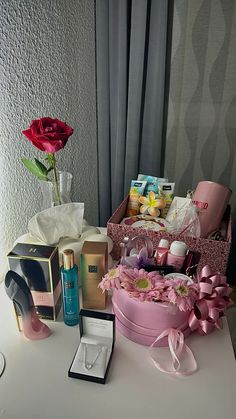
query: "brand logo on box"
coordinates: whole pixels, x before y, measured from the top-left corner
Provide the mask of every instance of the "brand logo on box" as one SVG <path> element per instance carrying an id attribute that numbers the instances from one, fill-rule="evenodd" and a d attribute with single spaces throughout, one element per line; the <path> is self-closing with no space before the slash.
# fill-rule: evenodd
<path id="1" fill-rule="evenodd" d="M 88 272 L 91 273 L 97 273 L 98 270 L 97 265 L 88 265 Z"/>
<path id="2" fill-rule="evenodd" d="M 208 207 L 208 203 L 206 202 L 198 201 L 194 200 L 193 203 L 200 209 L 207 209 Z"/>
<path id="3" fill-rule="evenodd" d="M 29 251 L 29 253 L 35 253 L 37 250 L 37 248 L 30 248 Z"/>

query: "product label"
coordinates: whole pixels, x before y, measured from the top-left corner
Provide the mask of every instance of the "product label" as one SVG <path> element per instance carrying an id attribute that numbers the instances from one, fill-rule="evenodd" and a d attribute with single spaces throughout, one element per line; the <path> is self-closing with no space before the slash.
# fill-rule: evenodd
<path id="1" fill-rule="evenodd" d="M 207 209 L 208 207 L 208 203 L 206 202 L 194 200 L 193 203 L 200 209 Z"/>
<path id="2" fill-rule="evenodd" d="M 69 289 L 73 289 L 74 287 L 74 281 L 66 281 L 65 284 L 65 288 Z"/>

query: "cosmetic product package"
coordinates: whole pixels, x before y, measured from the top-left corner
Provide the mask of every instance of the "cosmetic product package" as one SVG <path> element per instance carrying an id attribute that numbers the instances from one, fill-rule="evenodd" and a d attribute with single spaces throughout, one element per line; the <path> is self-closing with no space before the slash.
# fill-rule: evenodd
<path id="1" fill-rule="evenodd" d="M 103 291 L 97 287 L 102 278 L 108 271 L 108 246 L 107 242 L 95 242 L 85 241 L 81 253 L 80 265 L 80 269 L 82 284 L 82 300 L 83 308 L 94 309 L 105 309 L 106 305 L 106 293 L 101 292 Z"/>
<path id="2" fill-rule="evenodd" d="M 164 209 L 161 210 L 161 216 L 162 218 L 166 218 L 168 212 L 170 207 L 173 200 L 174 194 L 175 183 L 166 183 L 162 182 L 164 183 L 159 183 L 158 187 L 159 191 L 159 196 L 163 197 L 165 201 L 166 205 Z"/>
<path id="3" fill-rule="evenodd" d="M 146 198 L 151 190 L 152 191 L 155 193 L 156 196 L 158 193 L 158 184 L 157 177 L 145 175 L 139 174 L 138 176 L 138 180 L 144 181 L 148 182 L 147 183 L 143 194 Z"/>
<path id="4" fill-rule="evenodd" d="M 82 309 L 79 314 L 80 336 L 80 342 L 73 359 L 68 372 L 68 377 L 105 384 L 107 377 L 113 353 L 115 341 L 115 314 L 86 310 Z"/>
<path id="5" fill-rule="evenodd" d="M 154 176 L 139 174 L 138 176 L 138 180 L 141 181 L 146 181 L 147 183 L 145 190 L 143 194 L 144 196 L 148 196 L 149 191 L 153 191 L 157 196 L 158 192 L 158 185 L 159 183 L 168 182 L 168 179 L 166 178 L 159 178 Z"/>
<path id="6" fill-rule="evenodd" d="M 186 256 L 188 249 L 188 247 L 185 242 L 176 240 L 171 243 L 170 248 L 167 255 L 167 264 L 170 265 L 174 266 L 176 272 L 180 272 L 183 266 Z"/>
<path id="7" fill-rule="evenodd" d="M 7 256 L 10 269 L 20 275 L 25 281 L 31 292 L 36 312 L 39 318 L 50 320 L 56 320 L 56 319 L 61 307 L 61 286 L 59 266 L 58 248 L 53 246 L 49 246 L 25 243 L 18 243 Z M 16 315 L 18 327 L 21 332 L 22 329 L 22 322 L 21 313 L 17 305 L 13 303 Z"/>
<path id="8" fill-rule="evenodd" d="M 139 214 L 140 205 L 141 205 L 139 201 L 140 196 L 142 196 L 146 187 L 147 183 L 148 182 L 144 181 L 132 180 L 129 195 L 129 200 L 128 202 L 126 216 L 134 216 Z"/>
<path id="9" fill-rule="evenodd" d="M 165 265 L 167 260 L 167 256 L 169 247 L 169 241 L 165 239 L 161 239 L 155 252 L 154 256 L 156 260 L 157 265 Z"/>

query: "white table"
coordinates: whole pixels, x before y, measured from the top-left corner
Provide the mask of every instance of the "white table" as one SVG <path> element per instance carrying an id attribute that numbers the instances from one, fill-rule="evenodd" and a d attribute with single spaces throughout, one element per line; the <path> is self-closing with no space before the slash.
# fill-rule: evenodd
<path id="1" fill-rule="evenodd" d="M 6 368 L 0 380 L 0 419 L 9 419 L 121 419 L 131 418 L 138 419 L 236 419 L 236 365 L 226 320 L 222 331 L 217 331 L 206 337 L 192 335 L 186 341 L 193 351 L 197 360 L 199 369 L 194 375 L 187 377 L 175 377 L 159 372 L 153 365 L 147 354 L 147 348 L 130 341 L 118 333 L 113 357 L 107 383 L 103 385 L 69 378 L 67 372 L 79 341 L 79 332 L 78 327 L 71 328 L 64 325 L 61 321 L 48 323 L 54 333 L 49 339 L 38 341 L 28 341 L 17 331 L 15 317 L 11 302 L 5 294 L 4 288 L 0 284 L 0 349 L 6 356 Z"/>

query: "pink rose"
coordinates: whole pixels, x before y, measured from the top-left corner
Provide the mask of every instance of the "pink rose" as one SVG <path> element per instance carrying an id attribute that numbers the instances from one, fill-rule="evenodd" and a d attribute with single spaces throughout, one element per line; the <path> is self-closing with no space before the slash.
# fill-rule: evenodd
<path id="1" fill-rule="evenodd" d="M 44 152 L 49 153 L 54 153 L 61 149 L 63 149 L 65 146 L 69 137 L 73 134 L 73 130 L 70 126 L 63 122 L 57 119 L 53 119 L 49 117 L 44 117 L 37 120 L 32 120 L 30 127 L 22 132 L 26 137 L 35 147 Z"/>

